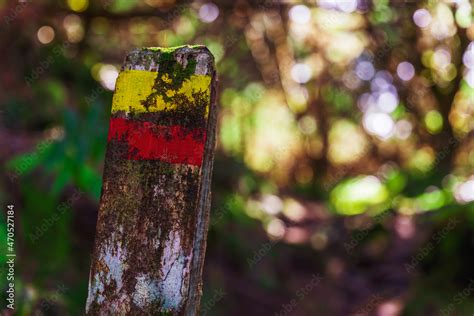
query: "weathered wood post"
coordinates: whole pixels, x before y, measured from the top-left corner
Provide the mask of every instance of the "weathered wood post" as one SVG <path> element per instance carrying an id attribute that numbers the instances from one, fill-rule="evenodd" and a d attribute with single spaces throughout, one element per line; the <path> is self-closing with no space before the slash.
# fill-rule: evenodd
<path id="1" fill-rule="evenodd" d="M 133 51 L 127 56 L 117 81 L 113 99 L 95 244 L 92 260 L 86 309 L 86 315 L 197 315 L 202 289 L 201 280 L 210 210 L 210 186 L 215 140 L 216 118 L 216 79 L 213 56 L 205 46 L 182 46 L 173 48 L 146 48 Z"/>

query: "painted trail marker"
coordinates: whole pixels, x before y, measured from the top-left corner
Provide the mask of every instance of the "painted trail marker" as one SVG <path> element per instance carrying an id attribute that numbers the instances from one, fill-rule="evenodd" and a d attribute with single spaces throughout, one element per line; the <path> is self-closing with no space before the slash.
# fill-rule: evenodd
<path id="1" fill-rule="evenodd" d="M 213 56 L 205 46 L 184 46 L 172 48 L 146 48 L 133 51 L 127 56 L 117 81 L 113 99 L 95 244 L 92 260 L 86 309 L 86 315 L 197 315 L 202 289 L 201 280 L 210 210 L 210 186 L 215 140 L 216 118 L 215 90 L 216 80 Z"/>

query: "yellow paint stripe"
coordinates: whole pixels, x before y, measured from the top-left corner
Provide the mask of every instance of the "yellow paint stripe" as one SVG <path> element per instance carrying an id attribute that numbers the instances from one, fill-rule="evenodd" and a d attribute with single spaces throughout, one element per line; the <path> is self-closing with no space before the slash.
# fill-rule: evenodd
<path id="1" fill-rule="evenodd" d="M 173 101 L 173 97 L 177 94 L 182 94 L 188 99 L 190 104 L 195 104 L 193 93 L 200 92 L 204 92 L 206 97 L 210 99 L 210 89 L 211 77 L 207 75 L 191 75 L 181 86 L 177 91 L 173 90 L 166 91 L 167 96 L 171 98 L 171 101 L 167 102 L 160 95 L 156 99 L 156 104 L 149 106 L 148 110 L 141 104 L 152 92 L 156 77 L 159 73 L 150 71 L 136 70 L 127 70 L 121 72 L 116 83 L 116 89 L 113 97 L 112 106 L 112 113 L 120 111 L 141 113 L 175 109 L 178 106 Z M 168 83 L 172 81 L 165 74 L 162 80 Z"/>

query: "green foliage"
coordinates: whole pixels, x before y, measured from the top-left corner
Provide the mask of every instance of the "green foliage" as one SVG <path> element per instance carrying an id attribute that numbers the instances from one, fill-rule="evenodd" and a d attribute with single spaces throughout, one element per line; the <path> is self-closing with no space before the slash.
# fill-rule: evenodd
<path id="1" fill-rule="evenodd" d="M 384 184 L 380 183 L 378 179 L 372 176 L 361 176 L 353 179 L 345 180 L 340 183 L 331 191 L 330 200 L 337 213 L 344 215 L 356 215 L 368 211 L 372 213 L 378 213 L 384 210 L 388 205 L 386 203 L 389 197 L 389 192 Z"/>

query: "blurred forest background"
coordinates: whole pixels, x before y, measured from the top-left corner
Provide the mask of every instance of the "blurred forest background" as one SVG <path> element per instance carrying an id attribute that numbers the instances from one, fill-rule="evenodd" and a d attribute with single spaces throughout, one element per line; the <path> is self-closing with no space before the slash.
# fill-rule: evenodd
<path id="1" fill-rule="evenodd" d="M 175 0 L 110 0 L 18 1 L 0 0 L 0 152 L 1 166 L 0 199 L 3 209 L 12 202 L 16 211 L 16 315 L 81 315 L 84 311 L 91 254 L 95 229 L 111 100 L 116 78 L 125 55 L 134 47 L 206 44 L 215 55 L 219 77 L 219 133 L 213 181 L 213 204 L 204 275 L 203 315 L 468 315 L 474 314 L 474 45 L 473 4 L 468 0 L 339 0 L 285 1 L 223 0 L 186 2 Z M 0 223 L 0 265 L 5 266 L 6 225 L 3 211 Z M 2 310 L 5 305 L 6 275 L 1 268 Z"/>

